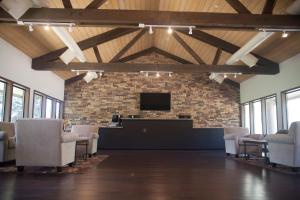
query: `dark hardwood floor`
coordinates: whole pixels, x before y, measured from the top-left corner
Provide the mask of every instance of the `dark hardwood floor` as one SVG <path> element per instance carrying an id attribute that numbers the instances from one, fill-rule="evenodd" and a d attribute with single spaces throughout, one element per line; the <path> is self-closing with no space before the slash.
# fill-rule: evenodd
<path id="1" fill-rule="evenodd" d="M 300 200 L 300 176 L 287 175 L 276 172 L 266 170 L 253 166 L 242 164 L 235 161 L 224 158 L 224 153 L 219 151 L 106 151 L 100 153 L 110 155 L 106 160 L 85 174 L 67 175 L 35 175 L 25 174 L 21 175 L 7 174 L 0 174 L 0 200 L 21 199 L 40 199 L 44 200 L 49 199 L 79 199 L 90 200 L 94 199 L 113 200 L 132 200 L 136 199 L 157 200 L 192 199 L 225 200 L 229 199 L 270 200 Z"/>

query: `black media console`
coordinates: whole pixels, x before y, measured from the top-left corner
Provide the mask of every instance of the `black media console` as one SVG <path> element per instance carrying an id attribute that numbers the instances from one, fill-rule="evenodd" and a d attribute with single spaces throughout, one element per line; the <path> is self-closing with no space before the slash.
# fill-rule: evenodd
<path id="1" fill-rule="evenodd" d="M 99 132 L 98 149 L 167 149 L 190 150 L 224 150 L 224 128 L 193 128 L 193 121 L 190 119 L 126 119 L 122 119 L 122 127 L 103 127 L 99 128 Z"/>

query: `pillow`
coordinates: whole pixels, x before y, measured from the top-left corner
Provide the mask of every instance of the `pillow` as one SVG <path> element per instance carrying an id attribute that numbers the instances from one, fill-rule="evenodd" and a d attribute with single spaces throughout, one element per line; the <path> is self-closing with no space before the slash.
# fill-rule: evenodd
<path id="1" fill-rule="evenodd" d="M 277 134 L 288 134 L 288 130 L 285 130 L 284 129 L 277 131 L 276 135 Z"/>

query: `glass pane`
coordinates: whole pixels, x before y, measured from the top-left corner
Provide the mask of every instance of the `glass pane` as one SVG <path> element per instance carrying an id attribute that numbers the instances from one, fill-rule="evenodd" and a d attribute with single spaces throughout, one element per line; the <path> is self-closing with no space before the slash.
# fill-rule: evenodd
<path id="1" fill-rule="evenodd" d="M 43 97 L 41 95 L 35 94 L 34 95 L 34 114 L 33 118 L 41 118 L 42 116 L 42 103 Z"/>
<path id="2" fill-rule="evenodd" d="M 266 99 L 266 122 L 267 134 L 273 134 L 277 132 L 277 112 L 276 103 L 276 99 L 277 98 L 274 97 Z"/>
<path id="3" fill-rule="evenodd" d="M 52 116 L 52 100 L 51 99 L 47 99 L 46 102 L 46 118 L 51 118 Z"/>
<path id="4" fill-rule="evenodd" d="M 17 87 L 13 87 L 12 103 L 11 118 L 11 122 L 16 122 L 17 119 L 23 118 L 24 114 L 24 104 L 25 94 L 25 90 Z"/>
<path id="5" fill-rule="evenodd" d="M 0 121 L 3 121 L 4 115 L 5 98 L 6 84 L 4 82 L 0 82 Z"/>
<path id="6" fill-rule="evenodd" d="M 287 110 L 288 127 L 290 127 L 291 123 L 295 121 L 300 121 L 300 90 L 290 93 L 286 94 Z"/>
<path id="7" fill-rule="evenodd" d="M 254 132 L 252 133 L 257 134 L 262 134 L 263 130 L 262 132 L 262 118 L 261 105 L 261 101 L 258 101 L 253 103 L 253 107 L 254 123 Z"/>
<path id="8" fill-rule="evenodd" d="M 60 102 L 56 102 L 56 116 L 55 114 L 57 120 L 58 119 L 60 118 Z"/>
<path id="9" fill-rule="evenodd" d="M 250 131 L 250 114 L 249 109 L 250 111 L 249 106 L 249 104 L 245 104 L 243 107 L 244 111 L 244 127 L 249 129 Z"/>

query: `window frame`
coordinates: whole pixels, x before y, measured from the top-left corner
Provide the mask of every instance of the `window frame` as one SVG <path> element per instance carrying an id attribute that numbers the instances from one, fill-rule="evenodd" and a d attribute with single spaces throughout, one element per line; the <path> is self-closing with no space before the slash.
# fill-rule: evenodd
<path id="1" fill-rule="evenodd" d="M 3 104 L 3 108 L 2 113 L 3 111 L 3 116 L 1 118 L 1 122 L 4 122 L 5 120 L 6 106 L 7 92 L 7 82 L 3 79 L 0 77 L 0 83 L 1 81 L 4 85 L 4 93 Z"/>
<path id="2" fill-rule="evenodd" d="M 266 118 L 267 120 L 266 113 L 266 99 L 272 98 L 275 97 L 276 106 L 276 110 L 277 128 L 278 131 L 278 105 L 277 94 L 275 93 L 268 95 L 249 101 L 245 102 L 241 104 L 243 110 L 243 106 L 247 104 L 249 104 L 249 108 L 250 126 L 250 134 L 257 134 L 255 133 L 254 132 L 254 111 L 253 104 L 256 102 L 261 101 L 261 113 L 262 129 L 262 133 L 263 135 L 267 135 L 268 134 L 267 131 Z M 245 118 L 244 113 L 244 111 L 242 111 L 241 114 L 243 119 Z M 244 123 L 242 120 L 242 125 L 244 128 Z"/>
<path id="3" fill-rule="evenodd" d="M 300 86 L 292 88 L 282 91 L 281 94 L 281 107 L 282 117 L 281 121 L 282 119 L 282 124 L 284 129 L 289 129 L 288 124 L 288 117 L 287 106 L 287 102 L 286 95 L 291 93 L 300 91 Z"/>
<path id="4" fill-rule="evenodd" d="M 272 95 L 271 95 L 264 97 L 264 113 L 265 117 L 264 115 L 265 121 L 265 135 L 268 135 L 267 129 L 268 131 L 268 129 L 266 121 L 267 121 L 267 115 L 266 108 L 267 110 L 266 101 L 268 99 L 275 98 L 276 112 L 276 126 L 277 132 L 279 127 L 278 111 L 278 103 L 277 96 L 278 95 L 274 94 Z"/>
<path id="5" fill-rule="evenodd" d="M 11 101 L 10 106 L 10 116 L 9 121 L 12 122 L 12 114 L 13 98 L 13 89 L 16 88 L 20 89 L 24 91 L 23 104 L 24 102 L 23 109 L 23 114 L 22 118 L 25 118 L 26 115 L 28 115 L 28 112 L 27 114 L 26 109 L 28 109 L 28 107 L 26 108 L 27 105 L 25 104 L 27 103 L 26 100 L 26 94 L 27 96 L 26 92 L 27 92 L 25 87 L 21 85 L 14 83 L 12 85 Z"/>
<path id="6" fill-rule="evenodd" d="M 41 107 L 41 111 L 40 115 L 42 119 L 43 117 L 43 113 L 44 99 L 44 95 L 41 93 L 35 90 L 34 90 L 33 94 L 33 98 L 32 111 L 32 118 L 34 118 L 34 112 L 35 106 L 34 108 L 35 102 L 35 95 L 37 95 L 41 97 L 42 97 Z"/>

